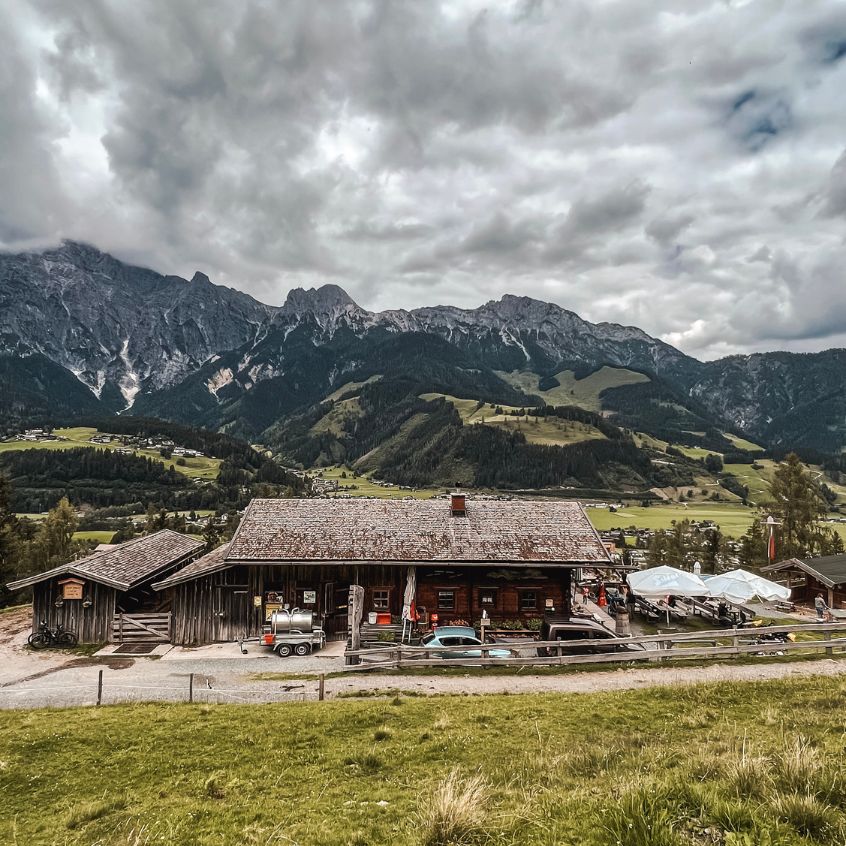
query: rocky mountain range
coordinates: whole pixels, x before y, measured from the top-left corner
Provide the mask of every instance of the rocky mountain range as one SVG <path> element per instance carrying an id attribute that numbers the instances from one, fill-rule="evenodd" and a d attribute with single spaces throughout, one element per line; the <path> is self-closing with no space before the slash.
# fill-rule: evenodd
<path id="1" fill-rule="evenodd" d="M 560 374 L 570 372 L 577 382 L 602 368 L 647 376 L 638 384 L 610 383 L 601 398 L 602 408 L 628 426 L 648 431 L 716 429 L 733 431 L 772 446 L 794 444 L 838 453 L 846 441 L 846 350 L 801 355 L 778 352 L 700 362 L 635 327 L 589 322 L 554 304 L 508 295 L 471 310 L 445 306 L 374 313 L 361 308 L 338 286 L 291 290 L 283 307 L 268 306 L 236 290 L 216 285 L 200 272 L 187 280 L 128 265 L 88 245 L 67 241 L 53 249 L 0 256 L 0 419 L 13 423 L 44 416 L 101 413 L 143 414 L 221 429 L 255 439 L 270 437 L 288 417 L 307 414 L 345 383 L 378 378 L 420 393 L 428 391 L 516 405 L 549 405 L 544 391 L 561 383 Z"/>

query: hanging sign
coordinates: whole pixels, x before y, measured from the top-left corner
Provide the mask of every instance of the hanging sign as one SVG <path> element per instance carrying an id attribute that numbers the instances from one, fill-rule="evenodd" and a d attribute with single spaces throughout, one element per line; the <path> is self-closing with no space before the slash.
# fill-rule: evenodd
<path id="1" fill-rule="evenodd" d="M 65 600 L 81 600 L 83 596 L 84 581 L 76 578 L 67 578 L 69 579 L 60 580 L 59 584 L 62 588 L 62 598 Z"/>

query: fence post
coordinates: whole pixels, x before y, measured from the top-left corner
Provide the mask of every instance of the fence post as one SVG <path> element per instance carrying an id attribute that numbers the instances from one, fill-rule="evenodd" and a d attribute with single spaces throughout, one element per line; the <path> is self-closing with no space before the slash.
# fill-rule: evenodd
<path id="1" fill-rule="evenodd" d="M 194 676 L 194 673 L 189 673 L 189 703 L 193 703 Z"/>
<path id="2" fill-rule="evenodd" d="M 319 677 L 318 698 L 319 701 L 324 701 L 325 693 L 325 674 L 321 673 Z"/>
<path id="3" fill-rule="evenodd" d="M 98 673 L 98 679 L 97 700 L 96 705 L 100 706 L 102 702 L 103 676 L 103 671 L 101 668 Z"/>
<path id="4" fill-rule="evenodd" d="M 738 630 L 736 624 L 733 628 L 733 633 L 732 638 L 735 655 L 739 655 L 738 642 Z"/>

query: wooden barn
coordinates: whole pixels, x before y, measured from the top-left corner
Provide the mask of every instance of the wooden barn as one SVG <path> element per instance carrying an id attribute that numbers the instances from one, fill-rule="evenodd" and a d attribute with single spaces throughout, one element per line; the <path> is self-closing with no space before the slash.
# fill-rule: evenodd
<path id="1" fill-rule="evenodd" d="M 804 559 L 792 558 L 763 567 L 762 571 L 782 574 L 786 579 L 785 584 L 792 589 L 792 597 L 794 601 L 812 604 L 817 594 L 822 594 L 830 608 L 840 610 L 846 608 L 846 553 L 835 555 Z"/>
<path id="2" fill-rule="evenodd" d="M 175 643 L 196 644 L 258 636 L 273 610 L 286 606 L 313 610 L 330 637 L 347 637 L 347 605 L 351 584 L 364 587 L 364 615 L 398 623 L 410 598 L 425 622 L 477 624 L 483 613 L 496 625 L 499 621 L 530 623 L 546 615 L 567 616 L 570 611 L 572 570 L 584 567 L 615 567 L 579 503 L 560 501 L 507 501 L 454 495 L 449 499 L 412 500 L 326 499 L 256 499 L 250 504 L 232 541 L 153 584 L 173 610 L 172 638 Z"/>
<path id="3" fill-rule="evenodd" d="M 167 641 L 169 637 L 170 613 L 166 598 L 151 587 L 151 582 L 183 566 L 198 555 L 204 546 L 201 540 L 168 530 L 129 541 L 39 574 L 8 584 L 11 591 L 31 587 L 33 592 L 33 631 L 44 620 L 52 629 L 60 624 L 64 629 L 74 632 L 82 643 L 101 643 L 114 640 L 132 640 L 138 638 Z"/>

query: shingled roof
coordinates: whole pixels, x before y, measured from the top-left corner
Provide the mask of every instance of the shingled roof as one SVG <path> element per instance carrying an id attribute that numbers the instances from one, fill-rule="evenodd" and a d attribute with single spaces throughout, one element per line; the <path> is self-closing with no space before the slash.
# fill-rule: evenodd
<path id="1" fill-rule="evenodd" d="M 162 590 L 171 586 L 222 570 L 232 565 L 226 562 L 226 558 L 230 545 L 226 543 L 190 563 L 180 570 L 161 581 L 155 583 L 151 586 L 157 590 Z"/>
<path id="2" fill-rule="evenodd" d="M 776 571 L 798 569 L 813 577 L 822 584 L 830 588 L 846 583 L 846 554 L 835 555 L 804 559 L 791 558 L 774 564 L 763 566 L 762 571 Z"/>
<path id="3" fill-rule="evenodd" d="M 8 584 L 9 590 L 17 590 L 60 575 L 69 574 L 92 580 L 123 591 L 183 562 L 187 558 L 202 549 L 203 541 L 169 530 L 163 530 L 153 534 L 129 541 L 87 557 Z"/>
<path id="4" fill-rule="evenodd" d="M 229 547 L 227 563 L 366 561 L 396 563 L 436 561 L 440 562 L 536 564 L 610 564 L 609 555 L 581 506 L 574 502 L 484 500 L 467 498 L 466 516 L 454 516 L 448 499 L 411 500 L 257 499 L 251 502 Z"/>

